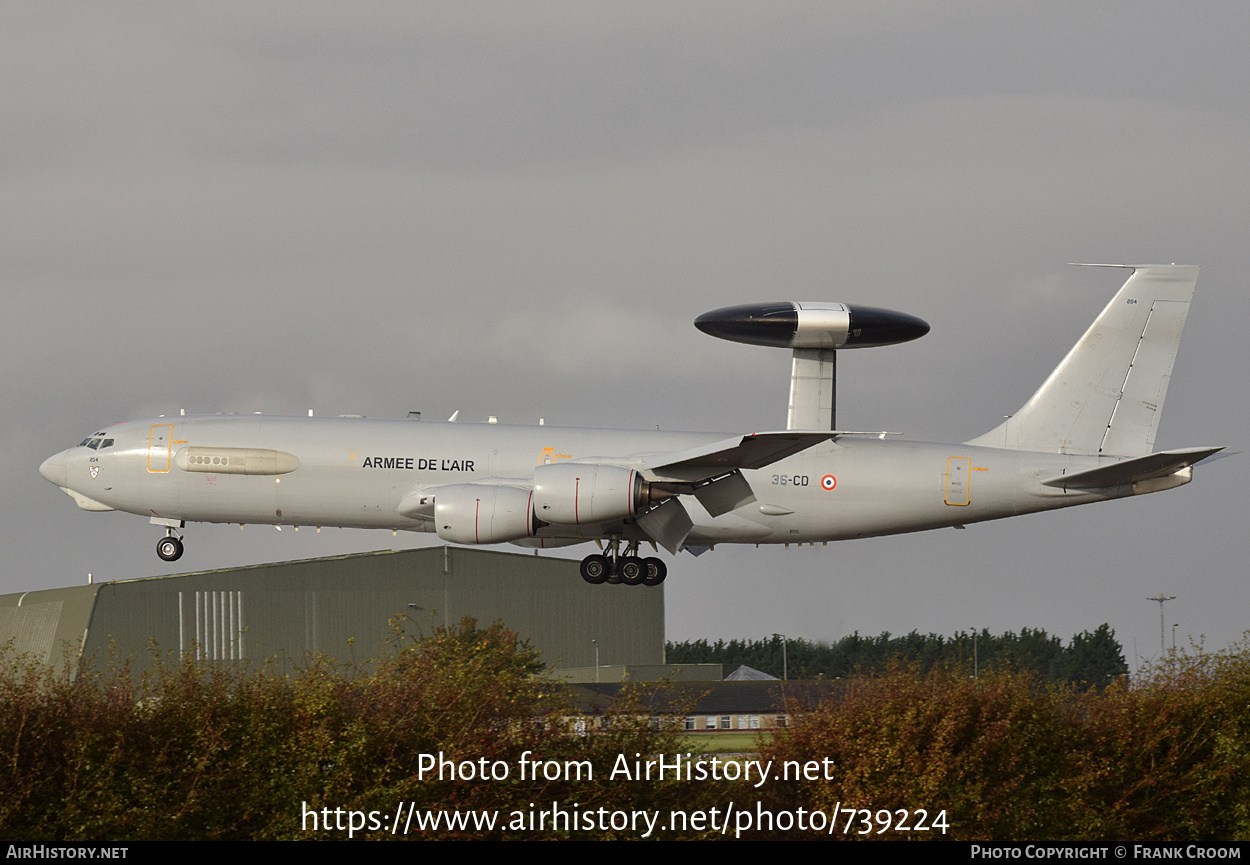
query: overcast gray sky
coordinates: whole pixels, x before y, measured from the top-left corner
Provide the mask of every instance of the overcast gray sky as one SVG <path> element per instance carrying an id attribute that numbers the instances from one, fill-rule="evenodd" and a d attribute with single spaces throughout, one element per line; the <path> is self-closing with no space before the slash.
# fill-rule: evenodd
<path id="1" fill-rule="evenodd" d="M 750 300 L 821 299 L 895 308 L 929 320 L 932 333 L 905 346 L 842 354 L 839 425 L 904 431 L 910 439 L 960 442 L 992 427 L 1026 400 L 1119 286 L 1124 272 L 1070 268 L 1067 261 L 1176 262 L 1203 266 L 1155 447 L 1226 445 L 1240 451 L 1247 426 L 1250 151 L 1250 9 L 1243 3 L 259 3 L 170 4 L 7 2 L 0 9 L 0 285 L 3 296 L 3 593 L 125 577 L 431 542 L 381 533 L 193 526 L 177 569 L 155 559 L 156 530 L 138 516 L 84 513 L 37 474 L 41 460 L 108 422 L 178 412 L 364 413 L 528 422 L 740 432 L 784 427 L 789 354 L 712 340 L 690 326 L 701 311 Z M 1246 455 L 1196 469 L 1193 485 L 1158 495 L 953 530 L 799 550 L 734 548 L 673 560 L 667 585 L 669 637 L 839 637 L 848 633 L 1042 628 L 1065 637 L 1110 621 L 1131 656 L 1158 654 L 1158 609 L 1146 596 L 1173 593 L 1166 624 L 1218 648 L 1237 640 L 1248 625 Z"/>

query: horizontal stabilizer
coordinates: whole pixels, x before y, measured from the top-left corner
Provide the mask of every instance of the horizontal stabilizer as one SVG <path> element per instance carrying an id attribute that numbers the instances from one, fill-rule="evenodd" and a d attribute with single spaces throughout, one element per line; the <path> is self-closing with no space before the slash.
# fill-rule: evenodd
<path id="1" fill-rule="evenodd" d="M 838 433 L 834 431 L 807 432 L 803 431 L 783 431 L 751 434 L 722 440 L 711 444 L 664 456 L 648 467 L 660 474 L 687 479 L 698 479 L 734 469 L 759 469 L 835 437 Z"/>
<path id="2" fill-rule="evenodd" d="M 1097 489 L 1119 486 L 1167 476 L 1189 467 L 1221 451 L 1223 447 L 1170 450 L 1134 458 L 1072 474 L 1058 476 L 1042 481 L 1043 485 L 1060 488 L 1085 489 Z"/>

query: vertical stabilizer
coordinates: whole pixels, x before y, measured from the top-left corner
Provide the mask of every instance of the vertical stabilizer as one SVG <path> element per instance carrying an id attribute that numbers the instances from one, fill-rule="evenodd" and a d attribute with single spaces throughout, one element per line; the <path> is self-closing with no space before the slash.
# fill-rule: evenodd
<path id="1" fill-rule="evenodd" d="M 1158 265 L 1129 266 L 1134 272 L 1074 347 L 1025 405 L 999 427 L 966 443 L 978 446 L 1068 454 L 1135 456 L 1151 453 L 1177 350 L 1199 270 L 1196 266 Z"/>

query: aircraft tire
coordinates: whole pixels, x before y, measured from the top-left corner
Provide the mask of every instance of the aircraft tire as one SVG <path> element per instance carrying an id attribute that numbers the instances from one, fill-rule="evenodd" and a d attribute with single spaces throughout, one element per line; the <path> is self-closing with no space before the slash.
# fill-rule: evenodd
<path id="1" fill-rule="evenodd" d="M 642 584 L 648 572 L 648 568 L 638 556 L 624 556 L 618 562 L 617 569 L 620 575 L 622 584 L 633 586 Z"/>
<path id="2" fill-rule="evenodd" d="M 663 561 L 657 557 L 649 557 L 643 560 L 643 564 L 645 567 L 645 574 L 642 581 L 643 585 L 650 586 L 657 586 L 665 581 L 667 574 L 667 566 Z"/>
<path id="3" fill-rule="evenodd" d="M 157 545 L 157 553 L 158 557 L 165 561 L 170 562 L 176 561 L 181 557 L 184 551 L 184 546 L 181 540 L 171 536 L 160 539 Z"/>
<path id="4" fill-rule="evenodd" d="M 588 583 L 597 585 L 605 582 L 608 578 L 610 570 L 607 557 L 596 554 L 588 556 L 582 560 L 580 567 L 581 576 Z"/>

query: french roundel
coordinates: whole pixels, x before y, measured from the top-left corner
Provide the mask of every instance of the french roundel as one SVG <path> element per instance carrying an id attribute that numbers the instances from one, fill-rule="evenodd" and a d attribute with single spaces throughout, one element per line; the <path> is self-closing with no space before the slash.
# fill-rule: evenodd
<path id="1" fill-rule="evenodd" d="M 835 476 L 831 474 L 827 474 L 821 478 L 821 486 L 826 491 L 832 491 L 836 486 L 837 482 Z"/>

